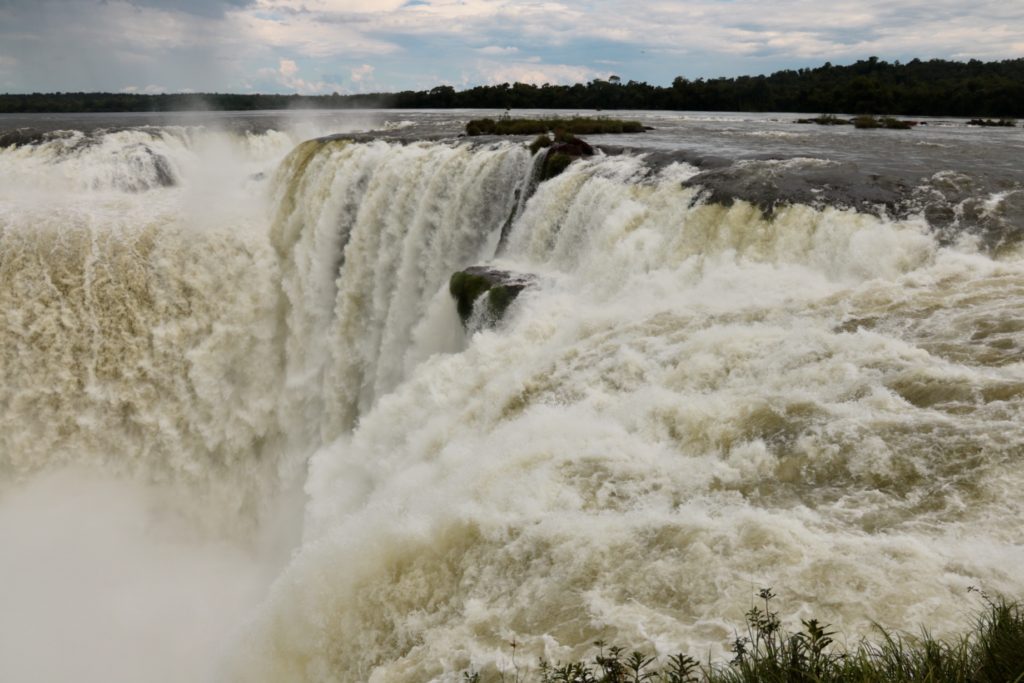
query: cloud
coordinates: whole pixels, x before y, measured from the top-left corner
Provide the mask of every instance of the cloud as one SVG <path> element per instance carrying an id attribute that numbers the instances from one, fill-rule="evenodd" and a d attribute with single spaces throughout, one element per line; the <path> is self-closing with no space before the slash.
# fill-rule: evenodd
<path id="1" fill-rule="evenodd" d="M 1013 45 L 1024 36 L 1024 6 L 1008 7 L 1006 3 L 983 0 L 969 4 L 944 0 L 863 0 L 859 2 L 844 0 L 824 4 L 810 0 L 779 0 L 769 13 L 757 0 L 714 1 L 697 0 L 685 3 L 657 2 L 644 6 L 642 13 L 626 9 L 614 24 L 599 18 L 597 33 L 611 40 L 642 45 L 661 54 L 779 55 L 787 58 L 829 60 L 846 57 L 861 58 L 872 54 L 905 56 L 910 45 L 922 56 L 948 56 L 995 51 L 1006 57 L 1022 54 Z M 979 40 L 980 35 L 990 35 L 989 41 Z M 675 30 L 658 29 L 675 26 Z"/>
<path id="2" fill-rule="evenodd" d="M 365 80 L 372 80 L 375 69 L 372 65 L 367 64 L 363 64 L 350 70 L 350 75 L 353 82 L 359 83 Z"/>
<path id="3" fill-rule="evenodd" d="M 247 11 L 233 11 L 228 14 L 230 21 L 240 35 L 246 36 L 252 44 L 283 49 L 309 57 L 325 57 L 387 54 L 400 50 L 398 45 L 373 38 L 348 25 L 338 24 L 307 14 L 300 14 L 281 17 L 267 17 Z"/>
<path id="4" fill-rule="evenodd" d="M 293 77 L 298 71 L 298 67 L 293 60 L 285 59 L 281 59 L 279 63 L 279 72 L 283 77 L 288 78 Z"/>
<path id="5" fill-rule="evenodd" d="M 14 91 L 57 90 L 115 90 L 136 84 L 165 83 L 173 89 L 200 84 L 204 87 L 215 87 L 229 69 L 230 55 L 242 54 L 246 46 L 237 44 L 238 37 L 222 31 L 223 21 L 149 3 L 135 4 L 119 0 L 102 2 L 64 2 L 53 0 L 37 0 L 0 6 L 0 41 L 5 53 L 18 60 L 5 84 Z"/>
<path id="6" fill-rule="evenodd" d="M 406 0 L 258 0 L 255 4 L 256 8 L 262 11 L 287 11 L 309 13 L 364 13 L 373 14 L 397 10 L 406 4 Z"/>
<path id="7" fill-rule="evenodd" d="M 343 84 L 321 80 L 306 80 L 299 76 L 300 68 L 294 60 L 288 59 L 280 59 L 276 70 L 271 68 L 264 68 L 259 70 L 258 75 L 263 78 L 273 82 L 289 91 L 301 94 L 323 94 L 333 92 L 341 92 L 345 90 Z"/>
<path id="8" fill-rule="evenodd" d="M 546 0 L 426 0 L 413 4 L 391 0 L 261 0 L 259 7 L 301 11 L 309 22 L 334 22 L 372 42 L 388 35 L 384 44 L 395 48 L 414 36 L 450 40 L 446 47 L 455 51 L 461 45 L 487 57 L 512 56 L 521 49 L 499 40 L 510 35 L 532 52 L 546 52 L 546 62 L 566 62 L 559 50 L 570 50 L 575 60 L 596 63 L 602 43 L 636 48 L 654 56 L 695 54 L 758 57 L 777 55 L 791 59 L 831 59 L 867 56 L 866 51 L 887 55 L 905 55 L 908 45 L 925 55 L 987 54 L 1020 55 L 1024 37 L 1024 6 L 993 0 L 979 0 L 968 5 L 954 0 L 839 0 L 826 5 L 814 0 L 776 0 L 768 12 L 761 0 L 694 0 L 684 3 L 670 0 L 636 3 L 619 0 L 581 0 L 571 3 Z M 482 48 L 472 48 L 467 44 L 497 37 Z"/>
<path id="9" fill-rule="evenodd" d="M 932 58 L 1008 58 L 1024 56 L 1024 4 L 999 0 L 849 0 L 775 0 L 768 9 L 762 0 L 526 0 L 165 0 L 0 1 L 0 67 L 6 87 L 34 90 L 120 89 L 146 83 L 224 91 L 254 87 L 306 92 L 324 86 L 333 91 L 342 77 L 307 74 L 349 74 L 353 83 L 388 91 L 448 82 L 466 85 L 514 80 L 561 82 L 589 79 L 613 67 L 624 78 L 668 84 L 676 74 L 692 77 L 758 73 L 831 61 L 839 63 L 876 55 L 884 59 Z M 282 72 L 282 59 L 295 65 L 290 73 Z"/>
<path id="10" fill-rule="evenodd" d="M 181 13 L 214 18 L 222 16 L 227 11 L 232 8 L 241 7 L 252 4 L 252 0 L 174 0 L 170 2 L 166 0 L 131 0 L 131 4 L 137 7 L 142 7 L 166 10 L 171 9 Z"/>
<path id="11" fill-rule="evenodd" d="M 495 45 L 491 45 L 482 48 L 478 48 L 476 51 L 481 54 L 494 56 L 509 55 L 514 54 L 519 52 L 518 48 L 509 46 L 505 47 Z"/>
<path id="12" fill-rule="evenodd" d="M 480 81 L 490 84 L 494 84 L 518 82 L 539 85 L 546 83 L 557 84 L 568 84 L 592 80 L 598 73 L 587 67 L 562 64 L 544 64 L 528 61 L 521 62 L 482 62 L 477 64 L 477 71 Z"/>
<path id="13" fill-rule="evenodd" d="M 168 92 L 168 90 L 165 86 L 151 84 L 143 87 L 133 86 L 127 86 L 120 89 L 120 92 L 134 94 L 134 93 L 151 94 L 160 94 Z M 185 92 L 188 90 L 183 90 L 179 92 Z"/>

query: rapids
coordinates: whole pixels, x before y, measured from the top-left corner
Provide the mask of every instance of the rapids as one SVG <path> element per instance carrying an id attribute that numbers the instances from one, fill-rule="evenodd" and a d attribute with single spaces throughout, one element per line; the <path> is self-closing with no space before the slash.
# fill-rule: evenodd
<path id="1" fill-rule="evenodd" d="M 465 669 L 510 671 L 526 662 L 584 656 L 598 639 L 670 653 L 721 656 L 759 587 L 773 586 L 788 620 L 818 616 L 852 638 L 871 633 L 872 622 L 896 628 L 925 624 L 938 635 L 961 629 L 972 609 L 969 584 L 1011 596 L 1024 595 L 1024 510 L 1018 492 L 1024 488 L 1024 265 L 1014 215 L 1015 177 L 966 198 L 979 220 L 939 220 L 912 200 L 933 191 L 942 168 L 924 168 L 902 207 L 794 201 L 765 207 L 742 194 L 727 202 L 701 185 L 700 160 L 651 148 L 600 153 L 537 185 L 531 155 L 519 141 L 418 140 L 407 132 L 437 120 L 386 123 L 369 117 L 341 136 L 303 141 L 310 130 L 224 131 L 193 125 L 50 133 L 0 149 L 0 548 L 17 561 L 0 564 L 0 595 L 15 608 L 0 616 L 0 679 L 101 681 L 458 681 Z M 534 277 L 499 323 L 465 332 L 447 288 L 451 273 L 478 263 Z M 796 174 L 832 161 L 792 154 L 778 161 L 737 162 L 737 173 Z"/>

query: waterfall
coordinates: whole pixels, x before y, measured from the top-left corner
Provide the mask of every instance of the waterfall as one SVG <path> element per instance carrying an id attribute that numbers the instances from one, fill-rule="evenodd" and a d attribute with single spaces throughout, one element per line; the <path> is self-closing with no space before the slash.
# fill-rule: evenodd
<path id="1" fill-rule="evenodd" d="M 1024 442 L 1020 314 L 1008 312 L 1006 294 L 1024 289 L 1020 258 L 992 259 L 969 242 L 943 248 L 920 217 L 897 221 L 845 209 L 791 205 L 768 217 L 748 203 L 711 204 L 682 182 L 697 171 L 683 163 L 652 171 L 640 156 L 598 156 L 539 186 L 519 213 L 493 266 L 535 278 L 496 327 L 476 332 L 460 347 L 428 357 L 388 393 L 365 393 L 382 364 L 377 286 L 401 293 L 399 282 L 387 276 L 359 286 L 357 304 L 326 313 L 333 296 L 323 295 L 324 325 L 361 321 L 350 339 L 373 339 L 366 352 L 344 342 L 346 374 L 328 371 L 345 400 L 326 410 L 359 417 L 352 432 L 342 429 L 310 462 L 304 543 L 235 653 L 231 670 L 236 680 L 459 680 L 464 669 L 512 671 L 508 642 L 516 642 L 519 662 L 583 657 L 595 640 L 651 645 L 662 656 L 681 648 L 698 659 L 722 650 L 748 606 L 752 587 L 771 585 L 826 609 L 823 618 L 852 635 L 867 634 L 871 623 L 919 623 L 954 629 L 967 608 L 965 587 L 978 581 L 1013 594 L 1023 586 L 1002 569 L 1021 560 L 1017 535 L 998 521 L 1018 514 L 1019 503 L 1004 493 L 1024 483 L 1014 462 Z M 374 219 L 376 251 L 346 249 L 338 293 L 391 260 L 384 251 L 395 225 L 387 214 Z M 356 149 L 336 143 L 330 154 L 349 157 L 351 174 L 384 145 Z M 429 148 L 431 154 L 499 155 L 508 151 Z M 324 171 L 310 163 L 303 177 L 320 180 Z M 411 240 L 417 224 L 405 223 L 396 232 Z M 392 158 L 428 152 L 387 149 Z"/>
<path id="2" fill-rule="evenodd" d="M 450 308 L 445 291 L 451 272 L 493 255 L 501 226 L 514 206 L 516 186 L 529 157 L 520 147 L 504 145 L 481 148 L 423 143 L 398 145 L 378 141 L 361 145 L 337 140 L 305 143 L 285 162 L 278 176 L 279 210 L 270 234 L 282 265 L 287 386 L 296 388 L 287 402 L 305 407 L 301 424 L 318 429 L 327 442 L 344 432 L 383 395 L 395 388 L 406 374 L 406 354 L 413 350 L 413 335 L 433 299 L 439 298 Z M 307 419 L 310 414 L 323 414 L 323 421 Z"/>
<path id="3" fill-rule="evenodd" d="M 128 556 L 117 539 L 79 545 L 132 566 L 163 567 L 164 550 L 182 527 L 163 524 L 165 508 L 215 530 L 190 546 L 216 567 L 195 581 L 212 597 L 229 591 L 223 577 L 243 573 L 265 530 L 288 516 L 285 491 L 303 485 L 302 523 L 266 570 L 278 578 L 248 618 L 239 606 L 222 678 L 240 681 L 460 681 L 464 670 L 510 671 L 526 662 L 584 657 L 596 639 L 705 658 L 722 653 L 757 587 L 774 586 L 792 619 L 817 616 L 853 638 L 881 625 L 927 624 L 939 635 L 961 626 L 968 584 L 1020 596 L 1021 535 L 1006 519 L 1019 519 L 1024 418 L 1024 262 L 1018 248 L 986 253 L 970 235 L 938 237 L 922 215 L 894 218 L 821 203 L 764 207 L 712 200 L 690 181 L 699 171 L 686 163 L 652 163 L 642 154 L 596 154 L 537 184 L 537 162 L 521 144 L 317 139 L 166 128 L 53 136 L 0 153 L 0 281 L 0 538 L 18 538 L 16 517 L 76 548 L 42 512 L 82 494 L 110 520 L 160 518 L 153 538 L 128 524 L 121 531 L 161 561 Z M 498 321 L 465 331 L 447 287 L 451 274 L 477 264 L 523 276 L 526 286 Z M 757 167 L 784 174 L 800 164 L 764 161 Z M 229 559 L 210 538 L 236 541 Z M 77 563 L 57 553 L 50 566 Z"/>

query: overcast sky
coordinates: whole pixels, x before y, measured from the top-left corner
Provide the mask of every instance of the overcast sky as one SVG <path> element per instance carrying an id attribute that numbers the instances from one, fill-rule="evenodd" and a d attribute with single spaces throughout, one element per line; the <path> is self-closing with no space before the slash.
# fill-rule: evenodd
<path id="1" fill-rule="evenodd" d="M 1024 57 L 1024 0 L 284 0 L 0 0 L 0 92 L 101 90 L 149 92 L 180 91 L 339 93 L 423 89 L 446 83 L 458 88 L 500 82 L 569 83 L 611 76 L 666 85 L 678 74 L 689 78 L 753 74 L 825 63 L 843 64 L 874 55 L 887 60 L 915 58 L 1000 59 Z"/>

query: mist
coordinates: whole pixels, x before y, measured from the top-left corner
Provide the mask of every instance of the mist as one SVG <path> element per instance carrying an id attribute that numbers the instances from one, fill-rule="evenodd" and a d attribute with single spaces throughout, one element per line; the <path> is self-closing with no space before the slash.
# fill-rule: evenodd
<path id="1" fill-rule="evenodd" d="M 0 567 L 0 680 L 28 683 L 66 681 L 86 683 L 174 683 L 211 680 L 236 630 L 264 597 L 266 590 L 287 559 L 301 519 L 301 499 L 277 506 L 278 520 L 245 539 L 197 530 L 181 509 L 188 503 L 173 489 L 102 475 L 90 470 L 71 468 L 39 475 L 20 485 L 7 485 L 0 495 L 0 542 L 5 558 Z"/>

